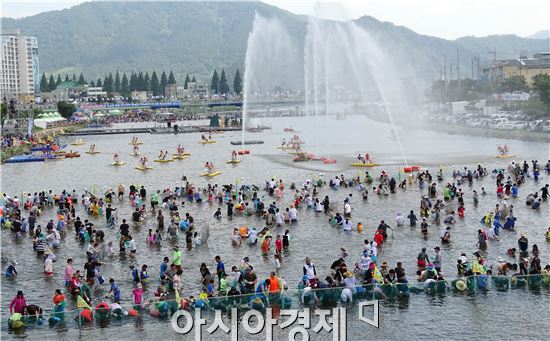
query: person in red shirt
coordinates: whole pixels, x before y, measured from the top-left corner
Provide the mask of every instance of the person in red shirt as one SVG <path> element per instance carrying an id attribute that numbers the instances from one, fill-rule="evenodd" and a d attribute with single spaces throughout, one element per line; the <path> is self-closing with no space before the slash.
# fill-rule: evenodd
<path id="1" fill-rule="evenodd" d="M 458 215 L 460 218 L 464 218 L 465 212 L 465 210 L 464 205 L 461 204 L 458 209 Z"/>
<path id="2" fill-rule="evenodd" d="M 377 230 L 375 234 L 374 239 L 376 241 L 377 245 L 382 246 L 382 244 L 384 240 L 384 238 L 381 230 Z"/>
<path id="3" fill-rule="evenodd" d="M 269 253 L 270 247 L 271 236 L 267 236 L 262 243 L 261 248 L 262 252 L 265 254 Z"/>
<path id="4" fill-rule="evenodd" d="M 283 245 L 282 240 L 280 235 L 277 235 L 276 238 L 275 242 L 276 252 L 277 254 L 281 254 L 282 252 Z"/>

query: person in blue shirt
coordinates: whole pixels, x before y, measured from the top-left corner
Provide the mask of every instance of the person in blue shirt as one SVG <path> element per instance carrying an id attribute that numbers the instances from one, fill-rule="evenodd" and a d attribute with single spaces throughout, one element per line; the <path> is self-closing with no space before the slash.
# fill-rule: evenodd
<path id="1" fill-rule="evenodd" d="M 270 278 L 260 281 L 256 289 L 256 298 L 260 298 L 263 301 L 264 305 L 267 304 L 267 296 L 269 292 Z"/>
<path id="2" fill-rule="evenodd" d="M 119 302 L 120 300 L 120 290 L 118 286 L 113 278 L 112 277 L 109 281 L 110 285 L 110 290 L 107 295 L 106 297 L 108 297 L 112 295 L 115 302 Z"/>
<path id="3" fill-rule="evenodd" d="M 511 194 L 513 198 L 516 198 L 518 196 L 519 192 L 519 187 L 514 183 L 511 189 Z"/>
<path id="4" fill-rule="evenodd" d="M 140 275 L 138 269 L 136 269 L 134 265 L 130 265 L 129 268 L 130 266 L 132 277 L 132 281 L 135 283 L 139 283 L 140 281 Z"/>
<path id="5" fill-rule="evenodd" d="M 17 272 L 15 266 L 16 263 L 14 262 L 12 262 L 8 267 L 5 272 L 5 276 L 8 277 L 16 277 L 18 273 Z"/>
<path id="6" fill-rule="evenodd" d="M 169 264 L 169 259 L 168 257 L 164 257 L 163 261 L 160 266 L 160 278 L 161 280 L 164 279 L 165 272 L 168 270 Z"/>
<path id="7" fill-rule="evenodd" d="M 149 278 L 147 271 L 148 266 L 145 264 L 143 264 L 142 267 L 140 274 L 139 273 L 140 278 L 140 282 L 144 282 L 142 281 Z"/>
<path id="8" fill-rule="evenodd" d="M 215 260 L 217 263 L 216 272 L 218 276 L 219 283 L 220 285 L 221 279 L 223 274 L 225 274 L 225 267 L 223 262 L 222 261 L 220 256 L 218 254 L 216 257 L 215 255 Z"/>

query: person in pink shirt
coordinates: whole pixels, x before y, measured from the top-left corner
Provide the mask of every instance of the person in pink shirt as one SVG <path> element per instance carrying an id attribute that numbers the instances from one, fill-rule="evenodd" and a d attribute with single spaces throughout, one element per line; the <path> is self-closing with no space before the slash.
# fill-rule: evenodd
<path id="1" fill-rule="evenodd" d="M 138 283 L 136 288 L 133 289 L 133 294 L 134 308 L 136 309 L 140 308 L 143 301 L 143 293 L 142 284 L 140 283 Z"/>
<path id="2" fill-rule="evenodd" d="M 23 314 L 24 310 L 27 305 L 22 291 L 18 291 L 16 296 L 11 302 L 9 307 L 10 309 L 10 314 L 16 313 L 20 313 Z"/>
<path id="3" fill-rule="evenodd" d="M 64 275 L 65 287 L 70 287 L 72 282 L 73 272 L 73 268 L 72 266 L 73 260 L 69 258 L 67 261 L 67 265 L 65 269 Z"/>

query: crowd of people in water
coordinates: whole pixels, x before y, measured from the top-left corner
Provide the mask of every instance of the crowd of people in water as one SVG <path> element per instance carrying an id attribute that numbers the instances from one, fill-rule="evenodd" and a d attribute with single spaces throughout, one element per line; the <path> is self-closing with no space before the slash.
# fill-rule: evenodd
<path id="1" fill-rule="evenodd" d="M 545 164 L 534 161 L 520 163 L 510 162 L 506 168 L 489 170 L 482 166 L 453 170 L 448 183 L 441 168 L 434 177 L 429 170 L 422 170 L 399 181 L 382 170 L 377 176 L 373 170 L 351 178 L 338 175 L 328 181 L 307 179 L 303 183 L 286 185 L 282 180 L 268 179 L 264 186 L 206 184 L 205 188 L 198 188 L 184 176 L 176 187 L 150 192 L 143 186 L 121 184 L 100 194 L 65 190 L 55 194 L 52 190 L 29 193 L 24 197 L 3 193 L 0 197 L 0 218 L 2 227 L 12 232 L 14 238 L 32 237 L 32 248 L 44 261 L 44 277 L 63 277 L 66 289 L 57 289 L 53 295 L 54 311 L 63 313 L 67 298 L 77 300 L 79 308 L 99 302 L 107 305 L 110 311 L 122 311 L 122 303 L 132 301 L 132 311 L 147 310 L 152 316 L 159 316 L 167 311 L 169 303 L 176 299 L 177 307 L 204 307 L 212 298 L 250 295 L 249 306 L 253 308 L 267 306 L 270 295 L 282 294 L 289 285 L 280 272 L 284 254 L 293 247 L 290 232 L 308 211 L 326 215 L 327 223 L 346 232 L 355 231 L 363 234 L 362 222 L 351 223 L 356 199 L 351 191 L 359 192 L 360 200 L 368 200 L 369 196 L 399 195 L 399 190 L 415 185 L 428 192 L 420 197 L 419 205 L 406 213 L 398 212 L 391 224 L 382 219 L 373 234 L 364 239 L 363 248 L 351 256 L 345 248 L 339 249 L 339 256 L 326 271 L 319 271 L 309 257 L 305 258 L 300 283 L 302 302 L 319 303 L 318 290 L 329 288 L 342 288 L 341 301 L 350 303 L 356 294 L 364 293 L 366 285 L 398 284 L 403 285 L 417 281 L 425 285 L 453 277 L 460 278 L 476 275 L 499 276 L 541 275 L 546 283 L 550 285 L 550 264 L 542 264 L 537 243 L 550 242 L 550 227 L 544 227 L 544 237 L 533 236 L 530 241 L 525 233 L 494 263 L 484 257 L 489 240 L 499 239 L 503 230 L 514 230 L 517 218 L 509 199 L 519 198 L 521 186 L 528 181 L 538 184 L 541 170 L 550 175 L 550 160 Z M 210 226 L 198 226 L 184 202 L 209 203 L 215 209 L 211 219 L 231 219 L 235 216 L 256 216 L 263 220 L 261 228 L 238 226 L 231 230 L 231 242 L 235 245 L 258 245 L 263 254 L 273 258 L 273 267 L 268 278 L 258 278 L 257 270 L 248 256 L 239 263 L 226 266 L 220 254 L 214 257 L 215 266 L 210 268 L 206 260 L 200 265 L 201 290 L 196 293 L 184 292 L 183 253 L 178 241 L 171 248 L 171 254 L 159 259 L 152 270 L 149 264 L 132 264 L 128 271 L 134 286 L 131 292 L 122 292 L 119 285 L 124 278 L 104 278 L 101 269 L 105 263 L 114 262 L 117 252 L 134 259 L 138 251 L 138 243 L 132 233 L 132 226 L 148 226 L 147 244 L 161 246 L 168 240 L 185 240 L 185 248 L 193 249 L 208 241 Z M 462 185 L 473 185 L 475 180 L 488 177 L 494 180 L 495 190 L 474 189 L 471 199 L 476 206 L 483 197 L 497 202 L 492 210 L 481 218 L 475 251 L 471 257 L 463 251 L 456 260 L 456 273 L 443 272 L 441 246 L 453 243 L 453 225 L 466 214 L 465 196 Z M 400 261 L 393 266 L 379 260 L 380 250 L 394 230 L 408 225 L 414 231 L 419 224 L 419 237 L 428 240 L 432 226 L 440 226 L 438 237 L 442 244 L 434 247 L 432 253 L 423 247 L 416 257 L 417 269 L 405 269 Z M 81 250 L 86 261 L 82 269 L 73 268 L 73 258 L 60 259 L 56 254 L 71 233 L 83 246 L 73 252 L 76 258 Z M 534 211 L 548 208 L 549 184 L 540 184 L 540 190 L 525 194 L 525 204 Z M 43 311 L 35 304 L 28 305 L 23 292 L 19 290 L 9 306 L 10 314 L 35 315 Z M 351 193 L 341 202 L 333 202 L 329 195 L 319 194 L 327 186 L 333 190 L 344 189 Z M 5 277 L 17 280 L 17 261 L 3 258 Z M 123 205 L 132 205 L 132 216 L 118 218 L 118 210 Z M 107 298 L 94 296 L 94 286 L 109 286 Z M 42 216 L 53 209 L 57 218 L 45 221 Z M 293 201 L 288 205 L 282 204 L 283 193 Z M 97 217 L 102 217 L 103 223 L 97 223 Z M 382 297 L 385 293 L 375 288 Z"/>

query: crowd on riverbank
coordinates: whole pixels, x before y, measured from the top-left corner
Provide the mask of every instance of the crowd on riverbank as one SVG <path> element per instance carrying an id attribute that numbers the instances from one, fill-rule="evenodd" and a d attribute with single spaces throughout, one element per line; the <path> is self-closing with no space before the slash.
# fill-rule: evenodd
<path id="1" fill-rule="evenodd" d="M 267 179 L 265 186 L 244 186 L 208 184 L 199 189 L 184 177 L 177 186 L 149 192 L 142 186 L 133 185 L 110 188 L 103 193 L 78 193 L 74 190 L 29 192 L 26 197 L 4 194 L 0 201 L 2 227 L 12 230 L 13 238 L 25 238 L 26 233 L 33 238 L 33 248 L 44 261 L 44 277 L 63 277 L 67 297 L 84 301 L 87 305 L 105 301 L 104 297 L 95 297 L 93 288 L 108 285 L 112 311 L 118 309 L 118 305 L 132 301 L 134 310 L 147 309 L 153 316 L 168 312 L 169 301 L 176 299 L 176 305 L 182 307 L 206 305 L 217 297 L 250 295 L 246 302 L 251 308 L 265 307 L 274 295 L 282 295 L 289 285 L 280 267 L 288 251 L 304 245 L 294 245 L 289 230 L 310 215 L 326 215 L 326 223 L 347 232 L 356 231 L 361 234 L 364 228 L 361 222 L 353 220 L 357 200 L 367 200 L 373 196 L 399 195 L 410 186 L 418 186 L 428 191 L 421 197 L 419 206 L 381 221 L 371 236 L 366 235 L 362 250 L 341 249 L 329 269 L 317 269 L 314 262 L 316 254 L 304 259 L 303 276 L 300 280 L 301 302 L 320 302 L 319 293 L 328 288 L 342 288 L 340 300 L 348 302 L 374 284 L 395 284 L 406 290 L 407 284 L 419 281 L 425 285 L 453 277 L 460 278 L 474 275 L 495 276 L 541 275 L 545 281 L 550 281 L 550 265 L 543 264 L 537 243 L 544 243 L 544 237 L 521 235 L 516 244 L 495 260 L 485 259 L 484 254 L 490 239 L 498 239 L 503 230 L 514 230 L 516 222 L 515 209 L 507 200 L 525 196 L 525 204 L 533 211 L 548 209 L 548 185 L 543 183 L 537 192 L 519 195 L 520 188 L 527 182 L 538 183 L 541 171 L 550 174 L 550 161 L 544 165 L 534 160 L 529 163 L 511 163 L 504 169 L 488 170 L 480 165 L 471 169 L 466 167 L 446 175 L 441 169 L 434 177 L 427 169 L 400 182 L 385 172 L 368 172 L 364 175 L 350 178 L 338 175 L 328 181 L 307 179 L 298 183 L 285 184 L 282 180 Z M 199 270 L 201 277 L 199 292 L 186 292 L 182 248 L 193 249 L 209 241 L 209 224 L 198 226 L 193 217 L 193 203 L 210 203 L 212 219 L 232 219 L 237 216 L 258 217 L 262 222 L 261 227 L 236 226 L 227 237 L 233 245 L 257 245 L 265 256 L 273 257 L 271 273 L 267 278 L 259 278 L 257 270 L 249 257 L 244 257 L 239 264 L 225 265 L 223 254 L 204 261 Z M 452 243 L 453 226 L 468 210 L 463 187 L 488 177 L 494 180 L 494 190 L 483 187 L 471 197 L 474 206 L 481 200 L 496 200 L 495 208 L 483 217 L 476 238 L 478 242 L 472 256 L 462 251 L 456 260 L 456 273 L 447 273 L 442 270 L 441 246 Z M 148 226 L 147 243 L 161 248 L 167 255 L 157 261 L 159 271 L 150 270 L 153 264 L 133 264 L 127 272 L 134 285 L 132 292 L 122 292 L 118 283 L 126 278 L 105 278 L 100 270 L 103 264 L 117 261 L 116 256 L 134 258 L 139 251 L 138 239 L 132 235 L 135 226 Z M 416 256 L 417 269 L 405 269 L 400 261 L 393 266 L 379 259 L 381 251 L 393 235 L 393 229 L 405 226 L 407 221 L 410 228 L 418 232 L 418 238 L 439 240 L 432 253 L 425 249 L 411 250 Z M 57 250 L 65 247 L 64 241 L 72 232 L 81 245 L 70 259 L 58 259 Z M 18 293 L 10 306 L 10 313 L 29 313 L 23 293 Z M 328 189 L 351 191 L 344 200 L 335 202 L 324 191 Z M 66 304 L 64 295 L 61 291 L 54 294 L 55 311 L 63 311 Z M 117 209 L 127 205 L 133 206 L 132 214 L 119 220 Z M 9 265 L 3 274 L 17 280 L 16 262 Z M 85 259 L 84 269 L 73 269 L 73 259 Z M 56 210 L 56 219 L 43 220 L 43 213 Z M 101 217 L 105 224 L 94 224 L 89 217 Z M 550 229 L 545 226 L 546 239 L 550 241 Z M 288 202 L 282 202 L 282 192 Z"/>

